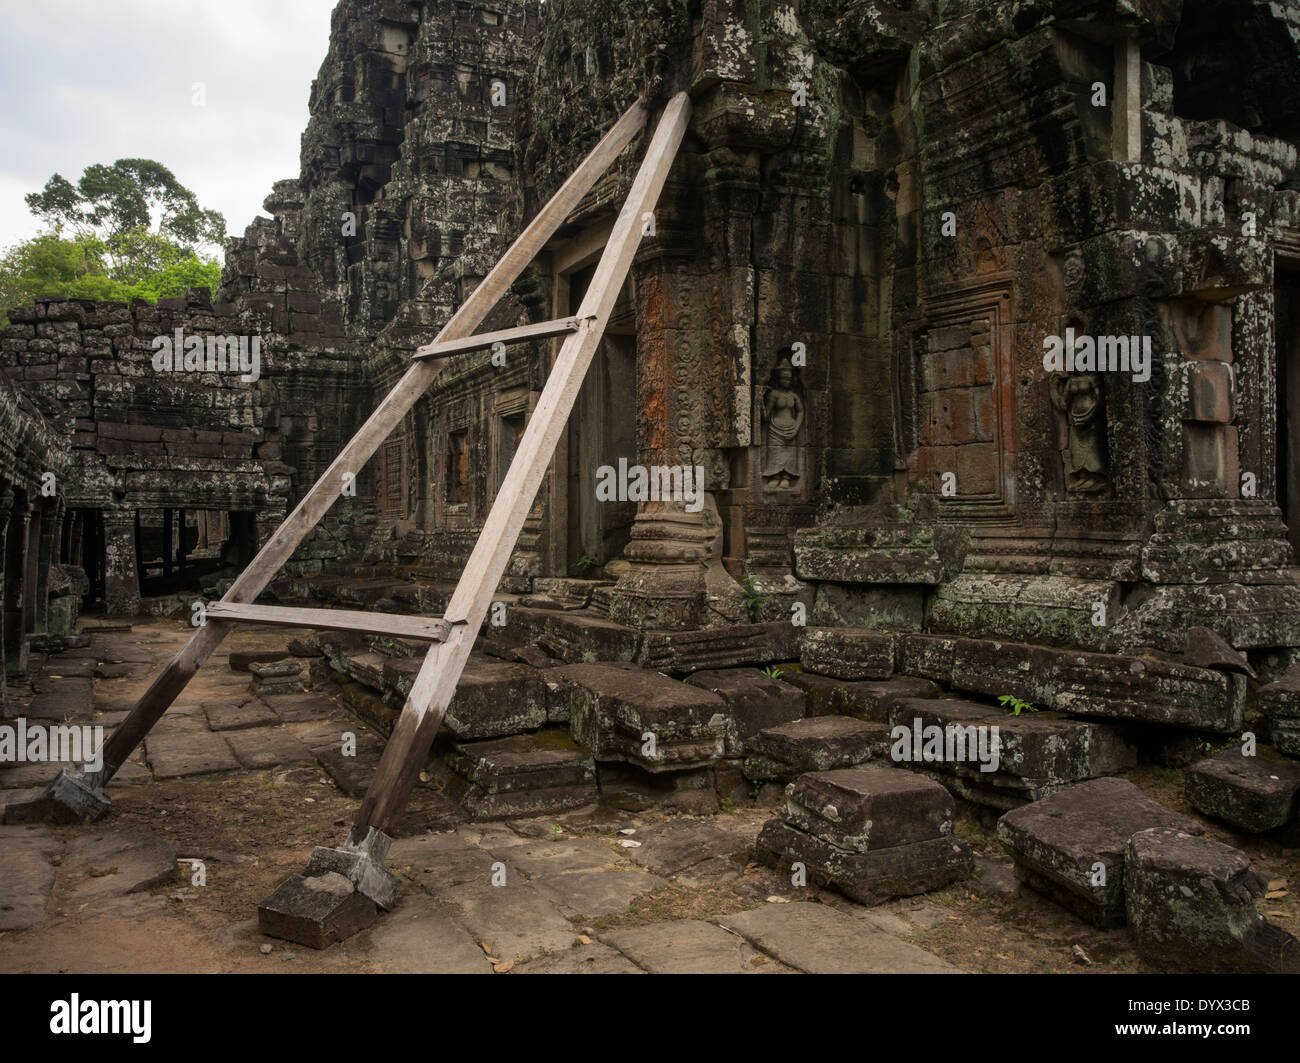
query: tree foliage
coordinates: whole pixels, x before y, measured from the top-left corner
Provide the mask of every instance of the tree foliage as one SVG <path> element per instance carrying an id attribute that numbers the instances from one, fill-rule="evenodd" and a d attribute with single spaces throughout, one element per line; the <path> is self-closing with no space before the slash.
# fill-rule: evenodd
<path id="1" fill-rule="evenodd" d="M 202 247 L 221 243 L 225 237 L 225 220 L 218 212 L 202 208 L 194 195 L 162 164 L 146 159 L 120 159 L 111 165 L 95 164 L 86 168 L 76 186 L 56 172 L 41 190 L 24 197 L 30 211 L 47 224 L 47 231 L 10 248 L 0 259 L 0 311 L 48 296 L 120 300 L 181 296 L 191 287 L 207 287 L 214 292 L 220 283 L 220 265 L 215 257 L 201 255 Z"/>

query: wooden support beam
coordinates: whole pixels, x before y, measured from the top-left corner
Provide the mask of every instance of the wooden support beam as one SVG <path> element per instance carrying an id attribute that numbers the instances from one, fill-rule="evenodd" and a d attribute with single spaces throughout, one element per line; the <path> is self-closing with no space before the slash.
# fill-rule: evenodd
<path id="1" fill-rule="evenodd" d="M 446 642 L 432 645 L 419 671 L 366 794 L 351 834 L 353 840 L 363 838 L 372 827 L 388 834 L 404 807 L 435 737 L 549 463 L 643 235 L 642 215 L 654 208 L 692 114 L 688 95 L 680 92 L 667 105 L 576 316 L 582 319 L 580 329 L 565 341 L 448 607 L 446 618 L 454 624 Z"/>
<path id="2" fill-rule="evenodd" d="M 223 602 L 253 602 L 341 494 L 345 473 L 354 478 L 382 443 L 397 428 L 441 371 L 442 362 L 423 360 L 413 364 L 223 596 Z M 640 99 L 630 107 L 541 210 L 438 334 L 437 343 L 471 336 L 489 312 L 571 214 L 620 153 L 643 130 L 648 112 Z M 86 775 L 98 788 L 104 787 L 193 675 L 223 639 L 229 625 L 212 620 L 199 629 L 142 696 L 136 706 L 105 743 L 101 770 Z"/>
<path id="3" fill-rule="evenodd" d="M 553 337 L 577 331 L 580 321 L 575 317 L 567 317 L 474 336 L 463 339 L 432 343 L 418 349 L 412 354 L 412 359 L 438 359 L 465 352 L 490 348 L 496 343 L 513 344 Z"/>
<path id="4" fill-rule="evenodd" d="M 443 642 L 451 625 L 439 618 L 344 610 L 268 606 L 240 603 L 215 602 L 207 607 L 206 618 L 227 622 L 244 622 L 289 627 L 301 627 L 325 630 L 347 631 L 435 642 Z"/>

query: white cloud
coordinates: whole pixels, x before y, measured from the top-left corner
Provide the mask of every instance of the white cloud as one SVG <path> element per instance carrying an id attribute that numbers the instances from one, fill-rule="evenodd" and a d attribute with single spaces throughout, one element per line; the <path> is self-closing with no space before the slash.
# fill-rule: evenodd
<path id="1" fill-rule="evenodd" d="M 25 206 L 23 194 L 38 190 L 55 171 L 75 182 L 86 165 L 126 157 L 152 158 L 168 166 L 205 206 L 223 212 L 229 233 L 239 235 L 256 214 L 274 181 L 299 174 L 299 136 L 307 124 L 309 88 L 327 52 L 332 0 L 121 0 L 49 0 L 29 5 L 8 1 L 0 17 L 0 139 L 9 149 L 0 160 L 0 246 L 32 235 L 40 228 Z M 192 106 L 193 83 L 205 83 L 206 106 Z"/>

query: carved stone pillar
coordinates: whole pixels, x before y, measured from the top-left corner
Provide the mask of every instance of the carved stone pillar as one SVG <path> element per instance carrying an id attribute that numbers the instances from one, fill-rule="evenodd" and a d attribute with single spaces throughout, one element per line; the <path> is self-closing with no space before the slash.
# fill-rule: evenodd
<path id="1" fill-rule="evenodd" d="M 141 598 L 136 562 L 134 520 L 133 511 L 124 508 L 103 510 L 105 563 L 104 570 L 104 595 L 106 616 L 134 616 L 140 612 Z"/>

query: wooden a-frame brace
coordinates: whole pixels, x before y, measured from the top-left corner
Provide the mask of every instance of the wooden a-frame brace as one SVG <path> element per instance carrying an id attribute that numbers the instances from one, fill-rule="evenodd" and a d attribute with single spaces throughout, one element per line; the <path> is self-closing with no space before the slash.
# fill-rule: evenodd
<path id="1" fill-rule="evenodd" d="M 580 307 L 573 317 L 474 337 L 474 330 L 623 150 L 643 130 L 648 116 L 643 100 L 633 105 L 575 170 L 438 334 L 433 343 L 417 351 L 411 367 L 220 600 L 208 608 L 206 621 L 167 666 L 105 743 L 100 771 L 63 772 L 37 801 L 5 810 L 7 820 L 42 818 L 68 821 L 101 815 L 109 805 L 103 788 L 227 634 L 231 623 L 247 621 L 390 633 L 432 642 L 365 796 L 348 842 L 352 847 L 389 830 L 403 809 L 437 732 L 608 321 L 641 239 L 643 214 L 655 207 L 690 119 L 691 105 L 683 92 L 666 106 Z M 450 354 L 539 336 L 567 335 L 443 619 L 256 606 L 253 602 L 340 495 L 342 489 L 398 425 L 431 384 Z"/>

